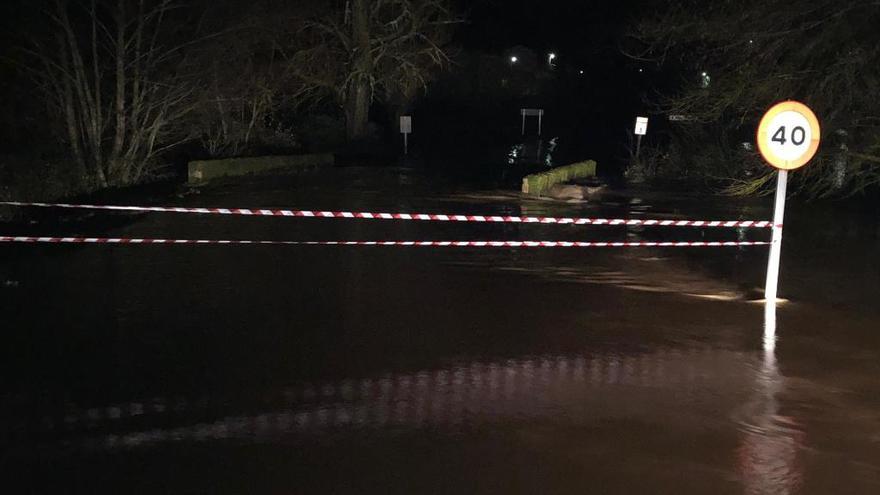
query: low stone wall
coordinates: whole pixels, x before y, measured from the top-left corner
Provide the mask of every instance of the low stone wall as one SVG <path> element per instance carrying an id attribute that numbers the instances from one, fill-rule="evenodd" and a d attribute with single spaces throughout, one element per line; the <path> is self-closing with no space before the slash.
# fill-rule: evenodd
<path id="1" fill-rule="evenodd" d="M 589 177 L 595 177 L 597 164 L 593 159 L 555 168 L 542 173 L 529 175 L 523 178 L 522 187 L 522 192 L 530 195 L 539 196 L 545 195 L 553 185 L 567 182 L 571 180 Z"/>
<path id="2" fill-rule="evenodd" d="M 192 161 L 188 165 L 188 183 L 199 183 L 220 177 L 245 175 L 253 173 L 259 173 L 276 170 L 280 171 L 289 170 L 300 170 L 323 166 L 332 166 L 334 162 L 334 155 L 329 153 L 313 154 L 282 156 L 271 156 Z"/>

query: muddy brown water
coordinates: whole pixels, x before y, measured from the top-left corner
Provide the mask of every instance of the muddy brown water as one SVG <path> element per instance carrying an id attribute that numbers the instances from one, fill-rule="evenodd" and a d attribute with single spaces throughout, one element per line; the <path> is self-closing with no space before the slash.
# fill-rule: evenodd
<path id="1" fill-rule="evenodd" d="M 875 208 L 791 204 L 787 215 L 780 294 L 790 300 L 778 307 L 776 348 L 764 346 L 764 306 L 758 301 L 767 256 L 765 247 L 698 249 L 480 249 L 238 246 L 0 246 L 0 265 L 3 324 L 2 465 L 5 493 L 806 493 L 880 493 L 880 231 Z M 253 179 L 163 201 L 175 205 L 470 213 L 714 219 L 768 219 L 771 199 L 743 201 L 629 194 L 590 204 L 528 200 L 511 193 L 450 186 L 413 170 L 349 168 L 296 177 Z M 232 239 L 366 239 L 765 240 L 767 231 L 347 221 L 156 214 L 92 214 L 66 222 L 45 222 L 45 212 L 29 230 L 34 233 Z"/>

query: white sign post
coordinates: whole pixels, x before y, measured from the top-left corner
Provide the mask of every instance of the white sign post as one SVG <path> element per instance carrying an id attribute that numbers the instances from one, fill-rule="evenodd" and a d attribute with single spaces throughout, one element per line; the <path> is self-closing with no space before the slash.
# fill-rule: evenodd
<path id="1" fill-rule="evenodd" d="M 777 177 L 777 187 L 775 195 L 772 234 L 771 242 L 765 286 L 765 300 L 775 304 L 777 298 L 778 284 L 778 278 L 781 255 L 782 225 L 784 214 L 787 189 L 787 170 L 779 170 Z"/>
<path id="2" fill-rule="evenodd" d="M 777 184 L 775 199 L 772 236 L 765 287 L 765 299 L 767 303 L 775 305 L 777 299 L 778 281 L 781 253 L 782 230 L 786 196 L 788 171 L 802 167 L 816 154 L 820 140 L 820 126 L 814 113 L 804 104 L 792 101 L 786 101 L 775 105 L 765 114 L 760 123 L 757 134 L 757 142 L 760 153 L 769 164 L 778 169 Z"/>
<path id="3" fill-rule="evenodd" d="M 637 135 L 645 135 L 647 130 L 648 122 L 648 117 L 637 117 L 636 120 L 634 133 Z"/>
<path id="4" fill-rule="evenodd" d="M 527 116 L 536 116 L 538 119 L 538 136 L 542 135 L 541 134 L 542 128 L 542 118 L 544 113 L 544 109 L 526 109 L 521 109 L 522 125 L 522 135 L 525 135 L 525 122 Z"/>
<path id="5" fill-rule="evenodd" d="M 648 121 L 648 117 L 637 117 L 635 125 L 634 133 L 637 137 L 637 144 L 635 156 L 637 162 L 640 152 L 640 146 L 642 138 L 647 132 Z"/>
<path id="6" fill-rule="evenodd" d="M 400 133 L 403 134 L 404 140 L 404 154 L 408 156 L 408 136 L 412 131 L 412 116 L 400 116 Z"/>

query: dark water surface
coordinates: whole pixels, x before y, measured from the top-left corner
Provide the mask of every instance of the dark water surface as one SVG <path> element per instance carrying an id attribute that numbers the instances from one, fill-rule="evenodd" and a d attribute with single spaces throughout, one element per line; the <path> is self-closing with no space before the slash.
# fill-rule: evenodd
<path id="1" fill-rule="evenodd" d="M 880 227 L 875 210 L 793 204 L 788 208 L 780 294 L 789 299 L 768 323 L 760 296 L 766 262 L 766 247 L 699 249 L 482 249 L 234 246 L 0 246 L 3 402 L 0 430 L 3 493 L 880 493 Z M 264 207 L 503 214 L 746 219 L 769 219 L 771 200 L 742 201 L 622 196 L 591 205 L 529 200 L 515 194 L 450 187 L 412 170 L 352 168 L 213 188 L 165 203 L 193 206 Z M 345 239 L 766 240 L 770 232 L 608 227 L 449 224 L 99 213 L 80 221 L 32 224 L 34 233 L 229 239 Z M 764 341 L 764 328 L 775 323 L 778 341 Z"/>

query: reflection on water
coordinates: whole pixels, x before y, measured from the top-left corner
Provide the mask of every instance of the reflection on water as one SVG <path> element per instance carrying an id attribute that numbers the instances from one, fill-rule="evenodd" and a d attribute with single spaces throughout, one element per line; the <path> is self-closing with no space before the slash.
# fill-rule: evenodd
<path id="1" fill-rule="evenodd" d="M 776 315 L 777 300 L 766 300 L 764 306 L 764 323 L 763 344 L 765 356 L 765 363 L 770 359 L 775 367 L 776 330 L 777 314 Z"/>
<path id="2" fill-rule="evenodd" d="M 692 402 L 693 407 L 706 407 L 700 401 L 702 391 L 720 387 L 735 390 L 743 378 L 739 374 L 740 362 L 748 357 L 741 352 L 696 347 L 690 348 L 665 348 L 651 353 L 619 356 L 549 355 L 490 362 L 471 362 L 446 368 L 327 383 L 309 383 L 272 393 L 262 411 L 224 416 L 212 421 L 191 423 L 192 419 L 212 414 L 209 405 L 221 402 L 216 399 L 157 398 L 152 400 L 84 409 L 71 408 L 62 418 L 43 417 L 40 428 L 72 439 L 73 444 L 93 449 L 141 446 L 165 442 L 239 439 L 270 443 L 288 435 L 313 435 L 338 428 L 411 428 L 430 427 L 450 428 L 511 421 L 553 420 L 583 425 L 602 417 L 631 416 L 649 418 L 657 412 L 651 407 L 666 402 L 673 394 L 678 402 Z M 147 427 L 172 422 L 183 423 L 175 427 Z M 133 424 L 144 425 L 135 431 L 121 431 Z M 114 433 L 99 435 L 93 433 L 107 430 Z M 620 392 L 630 397 L 619 401 Z"/>
<path id="3" fill-rule="evenodd" d="M 781 415 L 778 397 L 784 390 L 784 378 L 779 372 L 775 355 L 776 341 L 776 303 L 769 301 L 765 304 L 765 323 L 763 359 L 760 370 L 756 377 L 755 393 L 749 404 L 750 416 L 740 423 L 742 438 L 738 452 L 739 468 L 748 494 L 788 494 L 796 492 L 802 483 L 803 471 L 798 456 L 803 447 L 805 435 L 798 427 L 797 421 L 790 417 Z"/>
<path id="4" fill-rule="evenodd" d="M 785 390 L 785 377 L 780 374 L 776 359 L 776 305 L 768 302 L 764 309 L 764 344 L 761 359 L 754 361 L 754 374 L 743 376 L 743 363 L 750 360 L 748 353 L 708 347 L 669 347 L 646 353 L 622 355 L 544 355 L 494 361 L 473 361 L 444 368 L 320 383 L 306 383 L 270 393 L 262 410 L 226 415 L 214 413 L 215 420 L 193 421 L 211 415 L 210 399 L 161 398 L 128 404 L 68 410 L 62 418 L 43 418 L 41 428 L 67 438 L 63 443 L 74 448 L 98 451 L 139 448 L 165 443 L 228 440 L 262 443 L 286 442 L 348 430 L 418 429 L 451 430 L 512 422 L 548 421 L 584 426 L 606 418 L 655 419 L 666 403 L 687 409 L 703 409 L 702 398 L 714 389 L 737 395 L 736 389 L 750 390 L 739 415 L 739 447 L 736 452 L 738 470 L 747 494 L 794 494 L 802 484 L 803 468 L 799 455 L 806 438 L 796 419 L 780 414 L 779 396 Z"/>

